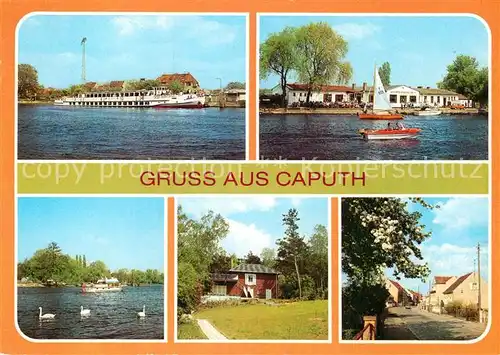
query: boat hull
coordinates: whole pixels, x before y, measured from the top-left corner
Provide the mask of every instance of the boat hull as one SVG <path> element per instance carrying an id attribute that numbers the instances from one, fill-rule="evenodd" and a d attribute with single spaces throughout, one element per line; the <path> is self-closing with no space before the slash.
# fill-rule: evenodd
<path id="1" fill-rule="evenodd" d="M 415 115 L 420 116 L 434 116 L 439 115 L 443 112 L 439 111 L 419 111 L 415 112 Z"/>
<path id="2" fill-rule="evenodd" d="M 152 107 L 156 108 L 169 109 L 182 109 L 180 108 L 199 109 L 206 107 L 203 103 L 199 102 L 191 102 L 189 103 L 163 104 L 153 105 Z"/>
<path id="3" fill-rule="evenodd" d="M 358 114 L 359 119 L 379 120 L 396 120 L 403 119 L 403 116 L 400 114 L 375 114 L 362 113 Z"/>
<path id="4" fill-rule="evenodd" d="M 122 290 L 121 286 L 120 288 L 101 288 L 103 289 L 95 288 L 87 288 L 83 290 L 82 291 L 82 292 L 91 293 L 103 293 L 118 292 L 122 291 Z"/>
<path id="5" fill-rule="evenodd" d="M 359 132 L 364 139 L 369 140 L 388 140 L 401 139 L 414 138 L 422 131 L 418 128 L 407 128 L 409 129 L 389 130 L 360 130 Z"/>

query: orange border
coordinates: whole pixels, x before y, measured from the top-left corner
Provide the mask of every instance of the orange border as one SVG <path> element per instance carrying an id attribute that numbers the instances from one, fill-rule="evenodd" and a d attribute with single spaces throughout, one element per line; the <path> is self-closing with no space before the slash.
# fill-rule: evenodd
<path id="1" fill-rule="evenodd" d="M 125 343 L 94 343 L 68 344 L 32 343 L 25 340 L 17 333 L 13 323 L 14 305 L 14 289 L 12 280 L 14 271 L 14 108 L 14 41 L 16 24 L 26 14 L 33 11 L 115 11 L 182 12 L 190 11 L 203 12 L 250 12 L 250 91 L 248 95 L 249 115 L 249 135 L 250 159 L 256 159 L 256 80 L 255 76 L 256 54 L 256 13 L 288 11 L 301 12 L 324 12 L 334 10 L 338 12 L 381 12 L 412 12 L 475 13 L 485 19 L 490 26 L 492 35 L 492 63 L 499 61 L 498 43 L 500 35 L 500 2 L 496 0 L 482 1 L 468 0 L 439 2 L 423 0 L 409 7 L 407 3 L 384 0 L 369 2 L 365 0 L 332 3 L 326 0 L 278 0 L 260 3 L 199 0 L 166 4 L 151 0 L 110 3 L 93 0 L 83 2 L 54 0 L 33 0 L 29 2 L 14 2 L 7 0 L 1 0 L 0 9 L 2 16 L 0 43 L 1 53 L 0 131 L 1 137 L 0 164 L 1 168 L 0 197 L 1 214 L 0 253 L 2 265 L 0 272 L 1 287 L 0 294 L 0 352 L 9 354 L 28 353 L 32 354 L 49 353 L 55 354 L 120 353 L 203 353 L 226 354 L 234 353 L 273 354 L 279 353 L 300 354 L 393 354 L 397 353 L 412 354 L 500 354 L 499 338 L 500 326 L 496 311 L 500 296 L 498 259 L 495 254 L 491 255 L 491 262 L 494 266 L 490 281 L 493 285 L 492 302 L 494 306 L 492 317 L 493 321 L 490 332 L 481 342 L 467 345 L 451 344 L 447 345 L 419 344 L 414 345 L 394 344 L 338 344 L 338 248 L 337 239 L 338 208 L 337 199 L 332 199 L 332 285 L 332 320 L 333 344 L 229 344 L 225 345 L 207 344 L 173 344 L 173 337 L 173 272 L 173 248 L 168 249 L 169 283 L 167 288 L 168 300 L 168 342 L 164 344 Z M 492 108 L 500 103 L 498 69 L 493 65 L 491 83 Z M 492 145 L 492 157 L 493 183 L 499 174 L 495 158 L 500 150 L 498 142 Z M 499 226 L 498 219 L 492 219 L 492 250 L 499 251 L 500 244 L 494 235 Z M 498 193 L 492 190 L 493 217 L 500 210 Z M 168 214 L 169 247 L 173 242 L 173 213 Z M 491 124 L 493 138 L 499 134 L 499 124 Z M 174 204 L 173 198 L 169 198 L 168 205 L 171 212 Z"/>

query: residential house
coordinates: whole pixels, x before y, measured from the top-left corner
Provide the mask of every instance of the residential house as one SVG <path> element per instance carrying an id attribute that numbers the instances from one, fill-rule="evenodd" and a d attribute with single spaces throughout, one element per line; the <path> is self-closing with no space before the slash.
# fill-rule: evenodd
<path id="1" fill-rule="evenodd" d="M 479 282 L 481 287 L 481 309 L 488 309 L 489 300 L 488 295 L 488 286 L 484 279 L 478 276 L 480 275 L 476 272 L 471 272 L 457 278 L 443 293 L 443 298 L 445 306 L 448 302 L 457 301 L 461 302 L 464 304 L 469 304 L 478 305 Z"/>
<path id="2" fill-rule="evenodd" d="M 468 99 L 468 98 L 461 94 L 458 94 L 457 100 L 453 102 L 452 101 L 452 105 L 462 105 L 467 108 L 472 108 L 474 104 L 473 101 Z"/>
<path id="3" fill-rule="evenodd" d="M 260 264 L 241 264 L 222 274 L 211 274 L 212 286 L 211 294 L 221 296 L 235 296 L 249 298 L 264 298 L 269 299 L 278 297 L 278 272 L 270 268 Z"/>
<path id="4" fill-rule="evenodd" d="M 309 101 L 314 102 L 330 103 L 337 102 L 351 102 L 355 100 L 355 91 L 353 87 L 334 85 L 322 85 L 312 92 Z M 296 104 L 307 102 L 307 96 L 309 85 L 307 84 L 291 83 L 293 84 L 287 84 L 286 91 L 286 99 L 289 107 Z M 272 93 L 281 95 L 281 90 L 280 86 L 277 86 L 272 89 Z"/>
<path id="5" fill-rule="evenodd" d="M 427 105 L 437 107 L 443 107 L 450 106 L 458 100 L 459 94 L 452 91 L 441 89 L 426 87 L 419 86 L 415 89 L 420 93 L 420 103 L 423 105 Z"/>
<path id="6" fill-rule="evenodd" d="M 411 300 L 414 305 L 417 305 L 421 303 L 423 298 L 422 294 L 421 294 L 418 292 L 411 290 L 409 290 L 409 291 L 411 295 Z"/>
<path id="7" fill-rule="evenodd" d="M 94 90 L 97 86 L 97 83 L 95 82 L 86 82 L 83 86 L 84 90 L 86 91 L 90 91 Z"/>
<path id="8" fill-rule="evenodd" d="M 192 74 L 188 72 L 189 73 L 184 73 L 164 74 L 157 78 L 160 83 L 167 86 L 173 82 L 177 81 L 181 83 L 184 87 L 184 91 L 188 92 L 193 91 L 197 91 L 200 87 L 199 83 Z"/>
<path id="9" fill-rule="evenodd" d="M 454 276 L 434 276 L 433 282 L 427 302 L 432 306 L 439 306 L 444 304 L 444 293 L 458 278 Z"/>
<path id="10" fill-rule="evenodd" d="M 408 291 L 398 282 L 393 280 L 387 279 L 385 285 L 390 295 L 388 301 L 389 302 L 394 302 L 399 306 L 408 304 L 411 299 L 411 298 Z"/>

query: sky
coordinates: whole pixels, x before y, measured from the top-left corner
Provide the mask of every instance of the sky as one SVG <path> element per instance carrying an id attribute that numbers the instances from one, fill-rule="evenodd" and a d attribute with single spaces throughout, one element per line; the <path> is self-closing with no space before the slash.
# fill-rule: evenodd
<path id="1" fill-rule="evenodd" d="M 421 223 L 425 225 L 425 230 L 432 232 L 432 236 L 420 245 L 424 257 L 423 262 L 428 262 L 431 272 L 432 279 L 436 276 L 461 276 L 470 272 L 477 271 L 477 244 L 480 243 L 481 249 L 481 275 L 488 282 L 488 276 L 489 220 L 488 198 L 459 197 L 461 198 L 424 198 L 426 202 L 435 205 L 439 204 L 441 208 L 430 210 L 426 209 L 419 205 L 411 203 L 408 206 L 409 211 L 418 211 L 422 213 Z M 427 295 L 428 283 L 423 283 L 417 279 L 406 279 L 402 278 L 399 282 L 405 287 Z M 392 270 L 388 269 L 385 274 L 392 279 Z"/>
<path id="2" fill-rule="evenodd" d="M 74 257 L 78 254 L 86 256 L 87 263 L 101 259 L 112 271 L 121 268 L 145 270 L 149 268 L 163 271 L 164 265 L 164 198 L 112 198 L 24 197 L 18 199 L 18 260 L 21 261 L 32 256 L 36 250 L 44 248 L 51 242 L 56 242 L 64 253 Z"/>
<path id="3" fill-rule="evenodd" d="M 20 25 L 18 41 L 18 64 L 32 64 L 38 71 L 40 84 L 49 87 L 62 88 L 81 83 L 82 59 L 81 41 L 83 37 L 87 37 L 86 50 L 86 75 L 87 81 L 103 82 L 113 80 L 125 80 L 145 78 L 155 79 L 165 73 L 180 72 L 190 72 L 199 82 L 203 89 L 219 89 L 220 83 L 217 78 L 221 78 L 223 86 L 232 81 L 246 82 L 246 16 L 148 15 L 118 15 L 36 15 L 28 18 Z"/>
<path id="4" fill-rule="evenodd" d="M 288 26 L 294 27 L 321 21 L 329 23 L 348 43 L 349 49 L 346 59 L 353 66 L 353 79 L 349 82 L 361 86 L 364 81 L 372 85 L 374 65 L 379 65 L 387 61 L 391 66 L 391 84 L 398 85 L 436 87 L 436 83 L 445 75 L 447 66 L 452 63 L 455 57 L 460 54 L 475 56 L 482 66 L 488 66 L 488 31 L 478 19 L 470 17 L 398 17 L 362 16 L 261 16 L 259 32 L 261 44 L 272 33 L 276 33 Z M 260 88 L 272 88 L 280 82 L 278 76 L 271 76 L 266 80 L 260 80 Z M 290 82 L 294 82 L 297 78 L 293 78 Z"/>
<path id="5" fill-rule="evenodd" d="M 299 233 L 308 239 L 312 234 L 315 226 L 319 224 L 328 227 L 328 208 L 329 200 L 325 198 L 278 198 L 270 196 L 260 196 L 258 197 L 231 197 L 197 198 L 191 197 L 179 198 L 178 202 L 186 213 L 192 218 L 198 219 L 206 213 L 211 210 L 222 215 L 229 225 L 229 234 L 220 244 L 230 254 L 234 253 L 240 257 L 244 257 L 251 250 L 253 254 L 260 255 L 263 248 L 276 248 L 276 240 L 284 237 L 284 228 L 282 224 L 282 215 L 287 213 L 290 208 L 297 208 L 299 219 Z"/>

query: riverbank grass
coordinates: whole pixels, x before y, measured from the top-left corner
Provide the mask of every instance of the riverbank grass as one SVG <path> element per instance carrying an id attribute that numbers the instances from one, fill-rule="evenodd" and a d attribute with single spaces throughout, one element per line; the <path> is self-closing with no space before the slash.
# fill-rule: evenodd
<path id="1" fill-rule="evenodd" d="M 220 332 L 230 339 L 272 339 L 279 340 L 283 339 L 304 340 L 328 340 L 328 301 L 324 300 L 303 301 L 288 303 L 267 304 L 263 303 L 211 308 L 201 311 L 195 315 L 196 318 L 209 320 Z"/>
<path id="2" fill-rule="evenodd" d="M 177 330 L 177 338 L 180 339 L 207 339 L 207 338 L 195 321 L 188 323 L 178 323 Z"/>

